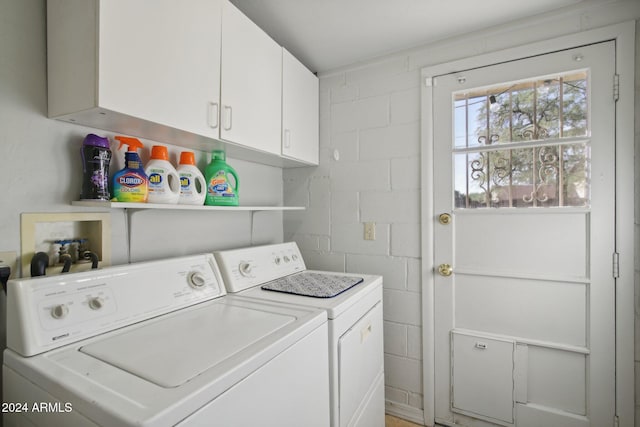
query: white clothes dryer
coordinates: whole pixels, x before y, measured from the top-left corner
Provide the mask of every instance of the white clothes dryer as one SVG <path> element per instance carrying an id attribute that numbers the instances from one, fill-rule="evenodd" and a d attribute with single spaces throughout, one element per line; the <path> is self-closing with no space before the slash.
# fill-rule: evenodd
<path id="1" fill-rule="evenodd" d="M 329 391 L 326 343 L 328 336 L 326 313 L 322 310 L 226 296 L 214 257 L 206 254 L 56 276 L 10 281 L 8 285 L 7 342 L 3 366 L 4 426 L 57 426 L 309 426 L 325 427 L 329 425 Z"/>
<path id="2" fill-rule="evenodd" d="M 328 318 L 329 334 L 328 347 L 330 368 L 331 406 L 331 426 L 336 427 L 356 426 L 361 427 L 383 427 L 385 423 L 383 337 L 382 276 L 307 270 L 302 256 L 295 241 L 279 244 L 250 247 L 215 253 L 228 292 L 248 300 L 278 302 L 311 308 L 320 308 L 326 311 Z"/>

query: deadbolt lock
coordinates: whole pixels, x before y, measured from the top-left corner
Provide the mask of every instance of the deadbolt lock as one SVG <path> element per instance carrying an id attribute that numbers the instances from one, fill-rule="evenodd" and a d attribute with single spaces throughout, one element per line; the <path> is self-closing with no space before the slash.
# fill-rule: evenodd
<path id="1" fill-rule="evenodd" d="M 440 264 L 438 267 L 438 272 L 441 276 L 445 276 L 446 277 L 451 276 L 451 275 L 453 271 L 451 265 L 444 263 L 446 264 Z"/>
<path id="2" fill-rule="evenodd" d="M 451 215 L 447 213 L 443 213 L 439 215 L 438 219 L 440 223 L 444 225 L 448 225 L 451 221 Z"/>

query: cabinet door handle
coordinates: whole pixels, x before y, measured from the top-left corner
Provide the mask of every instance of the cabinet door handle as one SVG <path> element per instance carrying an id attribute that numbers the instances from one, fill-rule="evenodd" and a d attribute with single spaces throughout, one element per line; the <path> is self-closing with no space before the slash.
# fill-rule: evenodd
<path id="1" fill-rule="evenodd" d="M 230 130 L 232 127 L 232 107 L 227 105 L 223 105 L 223 108 L 225 112 L 225 123 L 224 130 Z"/>
<path id="2" fill-rule="evenodd" d="M 286 148 L 290 148 L 291 144 L 291 140 L 290 142 L 291 136 L 291 132 L 289 129 L 285 129 L 284 134 L 284 147 Z"/>
<path id="3" fill-rule="evenodd" d="M 219 124 L 218 115 L 219 117 L 219 112 L 218 103 L 214 102 L 210 102 L 208 106 L 208 117 L 209 127 L 213 128 L 214 129 L 218 128 Z"/>

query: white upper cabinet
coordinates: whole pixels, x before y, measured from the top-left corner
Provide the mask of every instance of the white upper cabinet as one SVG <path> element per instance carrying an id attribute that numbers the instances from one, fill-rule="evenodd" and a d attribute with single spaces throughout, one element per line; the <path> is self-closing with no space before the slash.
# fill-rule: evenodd
<path id="1" fill-rule="evenodd" d="M 283 47 L 282 99 L 282 155 L 313 165 L 317 165 L 319 160 L 319 79 Z"/>
<path id="2" fill-rule="evenodd" d="M 115 131 L 150 138 L 167 139 L 168 129 L 152 129 L 149 122 L 211 138 L 217 137 L 215 112 L 219 101 L 220 71 L 221 6 L 218 0 L 102 0 L 48 0 L 48 60 L 49 116 Z"/>
<path id="3" fill-rule="evenodd" d="M 280 154 L 281 129 L 282 65 L 281 47 L 234 6 L 227 2 L 223 2 L 222 38 L 221 103 L 220 121 L 221 125 L 221 139 L 240 144 L 271 153 Z"/>
<path id="4" fill-rule="evenodd" d="M 49 117 L 109 131 L 203 151 L 225 148 L 229 157 L 283 167 L 317 164 L 318 87 L 316 78 L 288 53 L 283 57 L 283 49 L 262 30 L 226 0 L 47 0 L 47 12 Z M 283 95 L 286 101 L 285 109 L 286 133 L 283 129 Z M 283 79 L 288 93 L 283 94 Z M 283 60 L 286 70 L 283 76 Z"/>

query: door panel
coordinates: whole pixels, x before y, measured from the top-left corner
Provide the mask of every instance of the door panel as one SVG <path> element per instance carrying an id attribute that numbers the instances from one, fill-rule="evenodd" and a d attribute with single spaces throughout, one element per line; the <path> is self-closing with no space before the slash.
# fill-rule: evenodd
<path id="1" fill-rule="evenodd" d="M 383 330 L 375 326 L 383 324 L 382 318 L 383 310 L 381 304 L 377 304 L 355 324 L 340 337 L 338 345 L 339 359 L 339 376 L 340 426 L 352 425 L 355 421 L 354 417 L 358 414 L 361 405 L 365 403 L 363 400 L 373 386 L 375 381 L 381 373 L 383 364 L 383 352 L 377 351 L 383 347 Z"/>
<path id="2" fill-rule="evenodd" d="M 613 42 L 607 42 L 433 78 L 435 252 L 434 265 L 451 264 L 453 273 L 445 276 L 434 270 L 435 410 L 435 421 L 473 426 L 499 425 L 573 427 L 599 427 L 613 425 L 615 401 L 615 363 L 614 280 L 611 271 L 614 237 L 615 104 L 611 88 L 615 69 Z M 492 339 L 502 343 L 502 350 L 493 358 L 481 342 Z M 452 216 L 448 224 L 437 221 L 442 212 Z M 462 337 L 469 337 L 471 345 L 462 346 Z M 502 380 L 491 383 L 493 375 Z"/>
<path id="3" fill-rule="evenodd" d="M 585 322 L 587 306 L 587 285 L 580 283 L 567 283 L 538 280 L 517 279 L 486 276 L 474 276 L 456 273 L 456 290 L 454 302 L 456 309 L 456 327 L 517 337 L 522 340 L 539 340 L 576 346 L 586 346 L 586 327 Z M 530 319 L 538 319 L 534 323 Z"/>
<path id="4" fill-rule="evenodd" d="M 499 340 L 479 335 L 467 335 L 466 333 L 452 332 L 453 382 L 453 396 L 452 407 L 461 412 L 487 420 L 509 424 L 513 422 L 513 373 L 514 341 Z"/>
<path id="5" fill-rule="evenodd" d="M 551 212 L 542 214 L 528 211 L 515 214 L 503 214 L 496 212 L 471 212 L 467 214 L 457 214 L 455 218 L 455 263 L 457 271 L 465 269 L 488 273 L 501 272 L 523 276 L 566 277 L 585 280 L 587 272 L 587 256 L 586 249 L 588 214 L 582 212 L 555 213 Z"/>
<path id="6" fill-rule="evenodd" d="M 586 362 L 586 355 L 557 349 L 552 349 L 534 346 L 528 346 L 528 363 L 527 402 L 551 408 L 552 407 L 578 415 L 586 415 L 586 391 L 585 387 L 586 379 L 585 375 L 587 367 Z M 557 381 L 558 376 L 564 378 L 562 382 Z"/>

